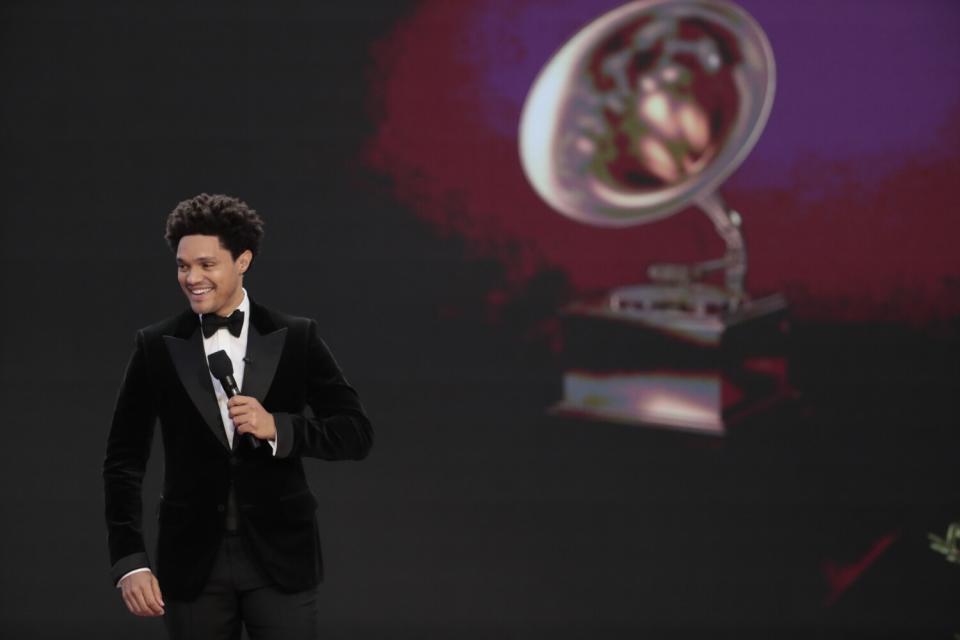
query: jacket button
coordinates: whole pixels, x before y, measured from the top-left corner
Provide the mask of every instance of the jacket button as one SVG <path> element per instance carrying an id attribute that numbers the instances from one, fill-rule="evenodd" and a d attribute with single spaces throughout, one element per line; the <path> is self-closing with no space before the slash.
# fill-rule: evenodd
<path id="1" fill-rule="evenodd" d="M 230 462 L 231 466 L 235 466 L 239 465 L 240 461 L 237 457 L 231 457 Z"/>
<path id="2" fill-rule="evenodd" d="M 223 513 L 225 510 L 225 506 L 222 504 L 218 504 L 217 507 L 217 511 L 221 513 Z"/>

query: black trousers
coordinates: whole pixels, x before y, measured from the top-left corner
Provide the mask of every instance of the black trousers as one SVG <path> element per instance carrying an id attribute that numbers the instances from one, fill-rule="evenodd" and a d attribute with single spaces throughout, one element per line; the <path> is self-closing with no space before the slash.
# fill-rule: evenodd
<path id="1" fill-rule="evenodd" d="M 207 583 L 200 595 L 193 601 L 166 601 L 164 621 L 171 640 L 240 640 L 242 624 L 251 640 L 313 640 L 318 637 L 317 588 L 297 593 L 283 593 L 265 576 L 245 549 L 244 541 L 240 536 L 227 534 L 223 541 L 216 561 Z"/>

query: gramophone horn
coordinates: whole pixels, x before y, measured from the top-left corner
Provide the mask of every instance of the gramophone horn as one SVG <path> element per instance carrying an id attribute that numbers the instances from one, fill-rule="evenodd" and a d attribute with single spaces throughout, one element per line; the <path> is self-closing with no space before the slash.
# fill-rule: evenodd
<path id="1" fill-rule="evenodd" d="M 573 37 L 543 68 L 527 96 L 520 123 L 520 153 L 525 173 L 538 194 L 558 212 L 585 223 L 604 226 L 626 226 L 661 219 L 714 192 L 747 155 L 763 129 L 773 101 L 775 78 L 773 52 L 761 28 L 745 11 L 728 2 L 716 0 L 644 0 L 628 3 L 596 19 Z"/>

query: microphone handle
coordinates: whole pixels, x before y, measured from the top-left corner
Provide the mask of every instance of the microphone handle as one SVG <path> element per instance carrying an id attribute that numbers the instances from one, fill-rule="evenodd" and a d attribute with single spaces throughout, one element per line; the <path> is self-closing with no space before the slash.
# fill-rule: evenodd
<path id="1" fill-rule="evenodd" d="M 221 382 L 228 399 L 233 397 L 239 394 L 239 390 L 233 375 L 227 375 Z M 252 434 L 250 433 L 245 433 L 241 435 L 241 441 L 254 450 L 258 449 L 261 445 L 261 441 Z"/>

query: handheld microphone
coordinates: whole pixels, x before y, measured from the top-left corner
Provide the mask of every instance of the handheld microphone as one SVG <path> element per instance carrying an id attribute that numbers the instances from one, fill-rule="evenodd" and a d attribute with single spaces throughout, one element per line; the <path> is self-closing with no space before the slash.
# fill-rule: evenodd
<path id="1" fill-rule="evenodd" d="M 233 375 L 234 371 L 232 363 L 227 353 L 222 349 L 209 355 L 208 360 L 209 368 L 211 373 L 221 384 L 228 398 L 231 398 L 239 394 L 239 388 Z M 242 441 L 253 449 L 257 449 L 261 444 L 260 440 L 250 433 L 246 433 L 241 436 Z"/>

